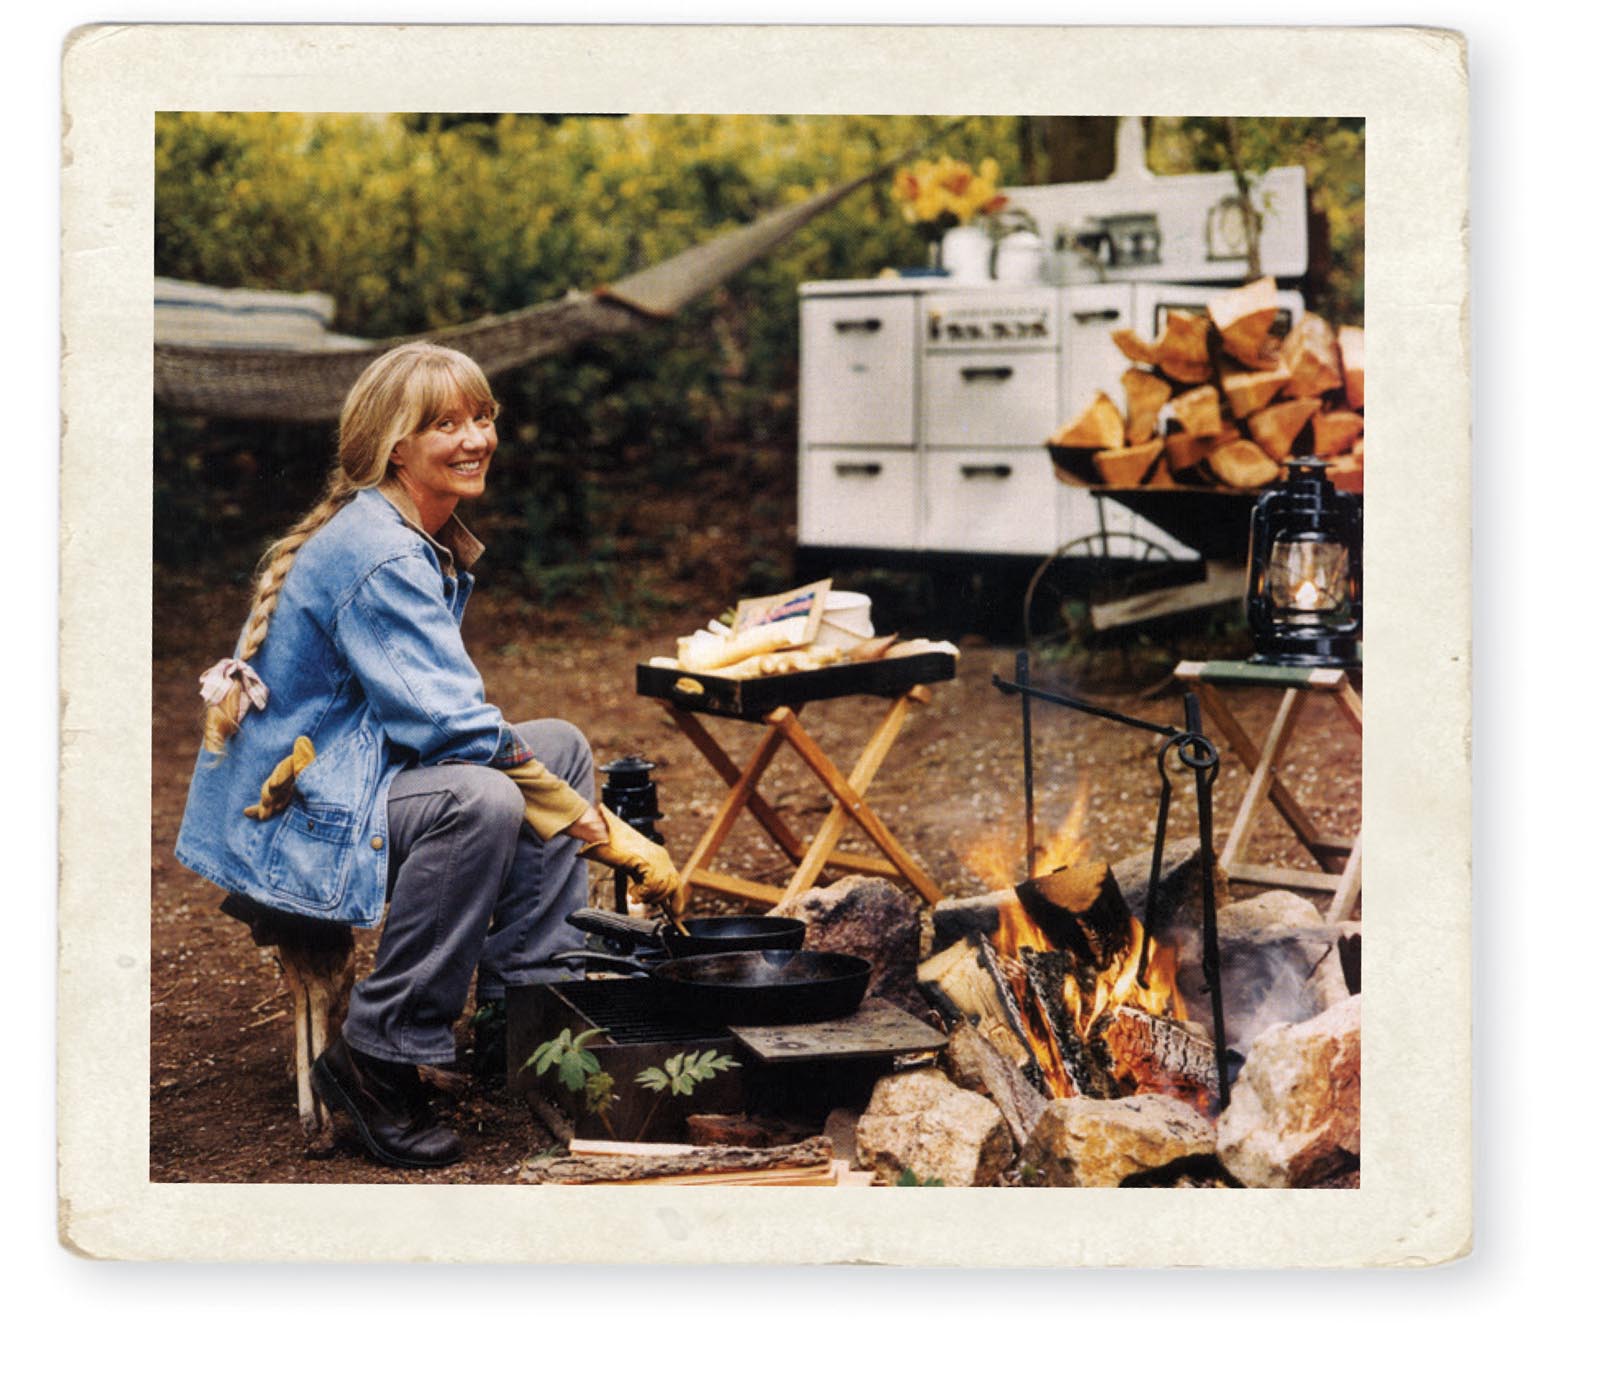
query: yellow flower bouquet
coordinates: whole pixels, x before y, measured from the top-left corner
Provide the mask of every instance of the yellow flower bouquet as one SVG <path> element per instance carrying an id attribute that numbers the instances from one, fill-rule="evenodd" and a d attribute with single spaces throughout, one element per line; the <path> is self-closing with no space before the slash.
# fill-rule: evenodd
<path id="1" fill-rule="evenodd" d="M 927 239 L 938 239 L 950 228 L 971 223 L 976 218 L 993 214 L 1005 206 L 1007 198 L 998 191 L 999 169 L 994 157 L 983 158 L 976 172 L 966 162 L 943 155 L 936 160 L 922 160 L 896 173 L 892 190 L 893 198 L 901 204 L 903 216 Z"/>

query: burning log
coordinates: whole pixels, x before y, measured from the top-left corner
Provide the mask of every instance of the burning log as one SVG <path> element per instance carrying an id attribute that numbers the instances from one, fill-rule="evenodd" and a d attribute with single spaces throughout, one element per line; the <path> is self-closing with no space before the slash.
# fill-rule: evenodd
<path id="1" fill-rule="evenodd" d="M 1097 1022 L 1095 1030 L 1105 1047 L 1113 1066 L 1113 1076 L 1124 1093 L 1155 1092 L 1181 1098 L 1203 1112 L 1212 1111 L 1218 1089 L 1214 1046 L 1209 1038 L 1185 1024 L 1126 1004 L 1114 1007 Z"/>
<path id="2" fill-rule="evenodd" d="M 1080 964 L 1072 953 L 1064 950 L 1022 950 L 1020 956 L 1033 997 L 1046 1016 L 1061 1062 L 1077 1095 L 1098 1098 L 1111 1098 L 1119 1095 L 1110 1059 L 1102 1045 L 1086 1038 L 1079 1030 L 1076 1020 L 1066 1004 L 1064 991 L 1069 981 L 1078 987 Z"/>
<path id="3" fill-rule="evenodd" d="M 1048 1101 L 1017 1067 L 974 1027 L 963 1025 L 954 1030 L 943 1053 L 945 1066 L 952 1080 L 961 1087 L 983 1093 L 998 1108 L 1019 1148 L 1026 1142 Z"/>
<path id="4" fill-rule="evenodd" d="M 970 1023 L 1012 1064 L 1035 1078 L 1040 1073 L 1024 1032 L 1024 1016 L 1006 974 L 1000 969 L 994 949 L 982 934 L 970 933 L 918 966 L 918 987 L 952 1027 Z"/>
<path id="5" fill-rule="evenodd" d="M 1113 959 L 1126 953 L 1133 938 L 1132 914 L 1112 873 L 1104 862 L 1095 861 L 1073 865 L 1017 885 L 1017 896 L 1025 912 L 1031 917 L 1055 948 L 1072 952 L 1091 975 L 1109 967 Z"/>

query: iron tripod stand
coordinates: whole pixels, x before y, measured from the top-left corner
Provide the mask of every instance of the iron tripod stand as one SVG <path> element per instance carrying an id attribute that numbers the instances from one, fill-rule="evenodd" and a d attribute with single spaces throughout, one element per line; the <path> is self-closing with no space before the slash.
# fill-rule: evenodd
<path id="1" fill-rule="evenodd" d="M 1184 692 L 1185 727 L 1179 728 L 1146 721 L 1075 698 L 1042 690 L 1029 683 L 1029 655 L 1024 649 L 1016 656 L 1016 681 L 1007 681 L 995 673 L 991 681 L 1003 694 L 1020 696 L 1022 710 L 1027 860 L 1030 879 L 1035 858 L 1034 779 L 1031 702 L 1035 699 L 1166 737 L 1156 757 L 1162 782 L 1152 853 L 1137 977 L 1141 987 L 1148 988 L 1148 966 L 1153 925 L 1166 915 L 1160 908 L 1160 876 L 1173 788 L 1166 757 L 1175 750 L 1180 762 L 1194 774 L 1202 883 L 1202 974 L 1211 1005 L 1219 1107 L 1225 1110 L 1230 1099 L 1218 929 L 1215 899 L 1212 788 L 1221 760 L 1215 744 L 1203 733 L 1199 700 L 1193 691 Z"/>

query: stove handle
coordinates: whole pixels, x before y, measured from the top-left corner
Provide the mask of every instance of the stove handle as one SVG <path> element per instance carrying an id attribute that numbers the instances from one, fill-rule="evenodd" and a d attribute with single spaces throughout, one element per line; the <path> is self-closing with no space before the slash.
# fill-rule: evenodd
<path id="1" fill-rule="evenodd" d="M 1012 466 L 1005 464 L 977 465 L 961 465 L 959 470 L 962 477 L 968 479 L 981 478 L 1006 479 L 1012 475 Z"/>
<path id="2" fill-rule="evenodd" d="M 880 476 L 883 470 L 881 463 L 863 462 L 837 462 L 833 465 L 836 475 L 843 477 L 858 476 L 871 477 Z"/>
<path id="3" fill-rule="evenodd" d="M 964 381 L 974 381 L 982 379 L 989 379 L 1004 381 L 1013 375 L 1014 369 L 1008 366 L 998 366 L 984 367 L 971 366 L 960 369 L 960 375 Z"/>
<path id="4" fill-rule="evenodd" d="M 1098 322 L 1111 322 L 1121 319 L 1121 310 L 1114 308 L 1107 308 L 1098 310 L 1073 312 L 1073 318 L 1076 323 L 1087 324 Z"/>
<path id="5" fill-rule="evenodd" d="M 881 319 L 870 317 L 859 319 L 838 319 L 833 322 L 835 330 L 841 333 L 860 331 L 866 333 L 875 333 L 883 327 Z"/>
<path id="6" fill-rule="evenodd" d="M 642 975 L 649 974 L 648 966 L 635 959 L 586 949 L 559 951 L 547 957 L 545 964 L 564 966 L 580 962 L 598 968 L 629 972 Z"/>

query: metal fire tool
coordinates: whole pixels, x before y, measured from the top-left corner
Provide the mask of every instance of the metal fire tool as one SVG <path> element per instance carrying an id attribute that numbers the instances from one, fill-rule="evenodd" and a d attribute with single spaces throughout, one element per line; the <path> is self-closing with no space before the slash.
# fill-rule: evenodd
<path id="1" fill-rule="evenodd" d="M 1137 718 L 1081 700 L 1043 690 L 1029 684 L 1026 650 L 1017 655 L 1017 681 L 1006 681 L 996 674 L 991 681 L 1003 693 L 1022 697 L 1024 728 L 1024 767 L 1029 845 L 1029 876 L 1033 866 L 1033 765 L 1031 721 L 1027 702 L 1036 699 L 1166 737 L 1156 759 L 1162 782 L 1137 977 L 1142 986 L 1148 987 L 1148 957 L 1156 908 L 1172 785 L 1166 766 L 1168 752 L 1175 750 L 1180 762 L 1194 774 L 1202 872 L 1202 972 L 1211 1003 L 1220 1108 L 1228 1107 L 1229 1091 L 1219 938 L 1215 902 L 1212 788 L 1221 760 L 1214 743 L 1202 733 L 1199 700 L 1194 692 L 1184 693 L 1185 727 L 1178 728 Z"/>

